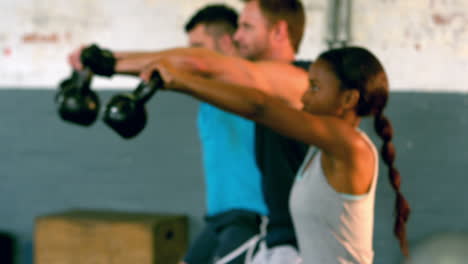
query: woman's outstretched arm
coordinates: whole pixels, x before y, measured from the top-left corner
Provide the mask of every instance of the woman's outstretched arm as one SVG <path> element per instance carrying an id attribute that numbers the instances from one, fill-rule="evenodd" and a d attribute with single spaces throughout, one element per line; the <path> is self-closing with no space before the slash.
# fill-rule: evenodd
<path id="1" fill-rule="evenodd" d="M 240 85 L 207 78 L 177 68 L 168 61 L 161 60 L 151 68 L 142 72 L 141 76 L 144 80 L 148 80 L 155 69 L 159 71 L 165 83 L 165 89 L 188 94 L 203 101 L 208 102 L 218 107 L 242 116 L 270 127 L 283 135 L 294 138 L 307 144 L 317 146 L 323 150 L 337 156 L 345 157 L 349 155 L 351 140 L 353 136 L 358 136 L 354 128 L 350 125 L 335 117 L 313 115 L 288 105 L 282 100 L 271 96 L 260 90 Z"/>
<path id="2" fill-rule="evenodd" d="M 188 71 L 198 76 L 207 77 L 212 79 L 245 86 L 262 91 L 269 95 L 280 99 L 286 103 L 298 109 L 302 108 L 301 98 L 308 86 L 308 76 L 306 71 L 287 62 L 267 61 L 254 62 L 238 57 L 224 55 L 214 51 L 203 48 L 176 48 L 157 52 L 143 53 L 117 53 L 116 57 L 122 57 L 118 61 L 117 66 L 118 72 L 135 74 L 140 72 L 144 69 L 151 68 L 152 63 L 157 64 L 162 60 L 167 61 L 181 71 Z"/>

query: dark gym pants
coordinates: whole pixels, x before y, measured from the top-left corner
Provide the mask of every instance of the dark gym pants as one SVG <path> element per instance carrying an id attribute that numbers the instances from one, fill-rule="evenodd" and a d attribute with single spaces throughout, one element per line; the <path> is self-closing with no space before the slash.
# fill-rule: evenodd
<path id="1" fill-rule="evenodd" d="M 249 211 L 241 210 L 233 210 L 210 217 L 206 217 L 206 226 L 197 237 L 188 252 L 184 260 L 187 264 L 211 264 L 216 260 L 224 257 L 236 249 L 250 239 L 259 233 L 259 229 L 261 218 L 258 214 Z M 230 264 L 244 264 L 245 258 L 245 252 L 228 263 Z"/>

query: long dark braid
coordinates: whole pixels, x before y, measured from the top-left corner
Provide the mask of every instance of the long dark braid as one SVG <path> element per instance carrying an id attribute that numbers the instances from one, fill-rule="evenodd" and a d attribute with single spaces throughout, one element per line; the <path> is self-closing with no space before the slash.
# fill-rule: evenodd
<path id="1" fill-rule="evenodd" d="M 400 191 L 401 179 L 399 171 L 395 168 L 394 163 L 396 155 L 396 151 L 394 145 L 391 140 L 393 136 L 393 129 L 389 120 L 381 113 L 375 116 L 374 127 L 378 135 L 382 138 L 383 142 L 381 153 L 383 160 L 387 165 L 389 169 L 389 179 L 391 184 L 397 195 L 395 204 L 396 216 L 394 227 L 394 234 L 399 240 L 401 249 L 405 257 L 409 255 L 408 243 L 406 237 L 406 228 L 405 223 L 407 222 L 410 212 L 409 204 Z"/>
<path id="2" fill-rule="evenodd" d="M 356 111 L 359 116 L 367 116 L 371 115 L 375 117 L 374 124 L 375 131 L 383 141 L 381 152 L 382 159 L 389 168 L 389 179 L 392 186 L 396 193 L 396 200 L 395 204 L 396 218 L 394 228 L 394 233 L 399 241 L 400 247 L 402 252 L 405 256 L 409 255 L 408 243 L 406 237 L 406 225 L 410 212 L 409 204 L 400 191 L 401 178 L 399 172 L 394 165 L 396 154 L 395 146 L 392 142 L 393 130 L 391 123 L 383 114 L 383 110 L 386 105 L 388 97 L 388 81 L 384 69 L 376 57 L 366 49 L 358 47 L 344 47 L 346 48 L 334 49 L 321 54 L 318 58 L 327 61 L 337 76 L 341 83 L 341 89 L 358 89 L 360 96 Z"/>

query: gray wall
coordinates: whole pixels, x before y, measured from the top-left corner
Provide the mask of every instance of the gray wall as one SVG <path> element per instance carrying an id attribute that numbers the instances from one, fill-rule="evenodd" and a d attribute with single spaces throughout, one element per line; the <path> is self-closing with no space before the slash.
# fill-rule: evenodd
<path id="1" fill-rule="evenodd" d="M 71 208 L 97 208 L 133 211 L 180 213 L 190 215 L 190 238 L 201 228 L 204 209 L 204 190 L 199 147 L 195 124 L 197 102 L 183 95 L 164 93 L 157 94 L 148 104 L 150 121 L 142 134 L 131 140 L 124 140 L 120 138 L 100 121 L 90 128 L 85 128 L 63 122 L 58 117 L 53 101 L 54 90 L 0 90 L 0 136 L 2 140 L 0 176 L 0 230 L 13 234 L 18 241 L 18 264 L 32 264 L 32 249 L 34 217 Z M 409 238 L 413 245 L 431 234 L 442 231 L 468 231 L 468 207 L 464 202 L 468 196 L 465 191 L 466 181 L 465 163 L 468 158 L 468 141 L 464 139 L 468 132 L 468 96 L 463 94 L 433 93 L 399 93 L 392 93 L 388 114 L 394 124 L 397 152 L 397 167 L 401 170 L 403 190 L 412 206 L 413 211 L 408 228 Z M 375 231 L 376 264 L 397 263 L 400 259 L 396 240 L 392 237 L 393 203 L 394 195 L 388 182 L 385 165 L 381 164 L 376 206 Z M 380 142 L 371 130 L 369 122 L 364 122 L 363 127 L 368 132 L 379 146 Z M 115 91 L 100 91 L 101 98 L 104 103 Z"/>
<path id="2" fill-rule="evenodd" d="M 1 155 L 2 165 L 0 171 L 1 178 L 0 191 L 0 230 L 12 232 L 19 241 L 21 263 L 31 263 L 34 218 L 39 215 L 77 207 L 84 208 L 98 208 L 137 211 L 186 214 L 190 216 L 192 233 L 200 229 L 204 208 L 204 191 L 198 143 L 195 127 L 195 121 L 197 102 L 185 96 L 163 93 L 156 95 L 149 103 L 150 120 L 145 130 L 133 140 L 123 140 L 100 121 L 90 128 L 86 128 L 63 122 L 59 119 L 53 102 L 54 92 L 50 90 L 1 90 L 0 95 L 0 112 L 6 114 L 1 119 L 0 137 L 2 141 Z M 99 92 L 101 99 L 105 103 L 113 92 Z"/>

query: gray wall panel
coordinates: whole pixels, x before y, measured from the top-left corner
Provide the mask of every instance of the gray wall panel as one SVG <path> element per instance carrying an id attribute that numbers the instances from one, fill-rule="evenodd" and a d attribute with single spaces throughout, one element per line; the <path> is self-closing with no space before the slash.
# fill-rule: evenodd
<path id="1" fill-rule="evenodd" d="M 31 263 L 34 218 L 39 215 L 77 207 L 115 209 L 119 210 L 182 213 L 190 216 L 190 231 L 191 237 L 201 229 L 204 210 L 204 189 L 195 119 L 198 102 L 182 95 L 165 93 L 158 94 L 148 104 L 149 122 L 145 130 L 137 138 L 130 140 L 121 139 L 100 121 L 89 129 L 62 122 L 57 115 L 53 100 L 54 90 L 1 90 L 0 95 L 0 136 L 2 140 L 0 176 L 0 230 L 12 233 L 19 240 L 19 263 Z M 464 202 L 468 196 L 465 191 L 466 185 L 466 161 L 468 157 L 468 141 L 464 139 L 468 131 L 468 96 L 463 94 L 423 93 L 392 93 L 388 114 L 394 125 L 397 154 L 397 167 L 401 170 L 403 190 L 412 206 L 413 212 L 408 228 L 410 241 L 416 243 L 427 236 L 440 231 L 468 231 L 468 207 Z M 392 235 L 393 209 L 394 195 L 387 180 L 386 167 L 381 164 L 376 207 L 375 236 L 376 264 L 397 263 L 400 259 L 397 244 Z M 362 126 L 380 147 L 380 140 L 373 134 L 370 121 L 365 121 Z M 116 91 L 99 91 L 103 103 Z"/>

